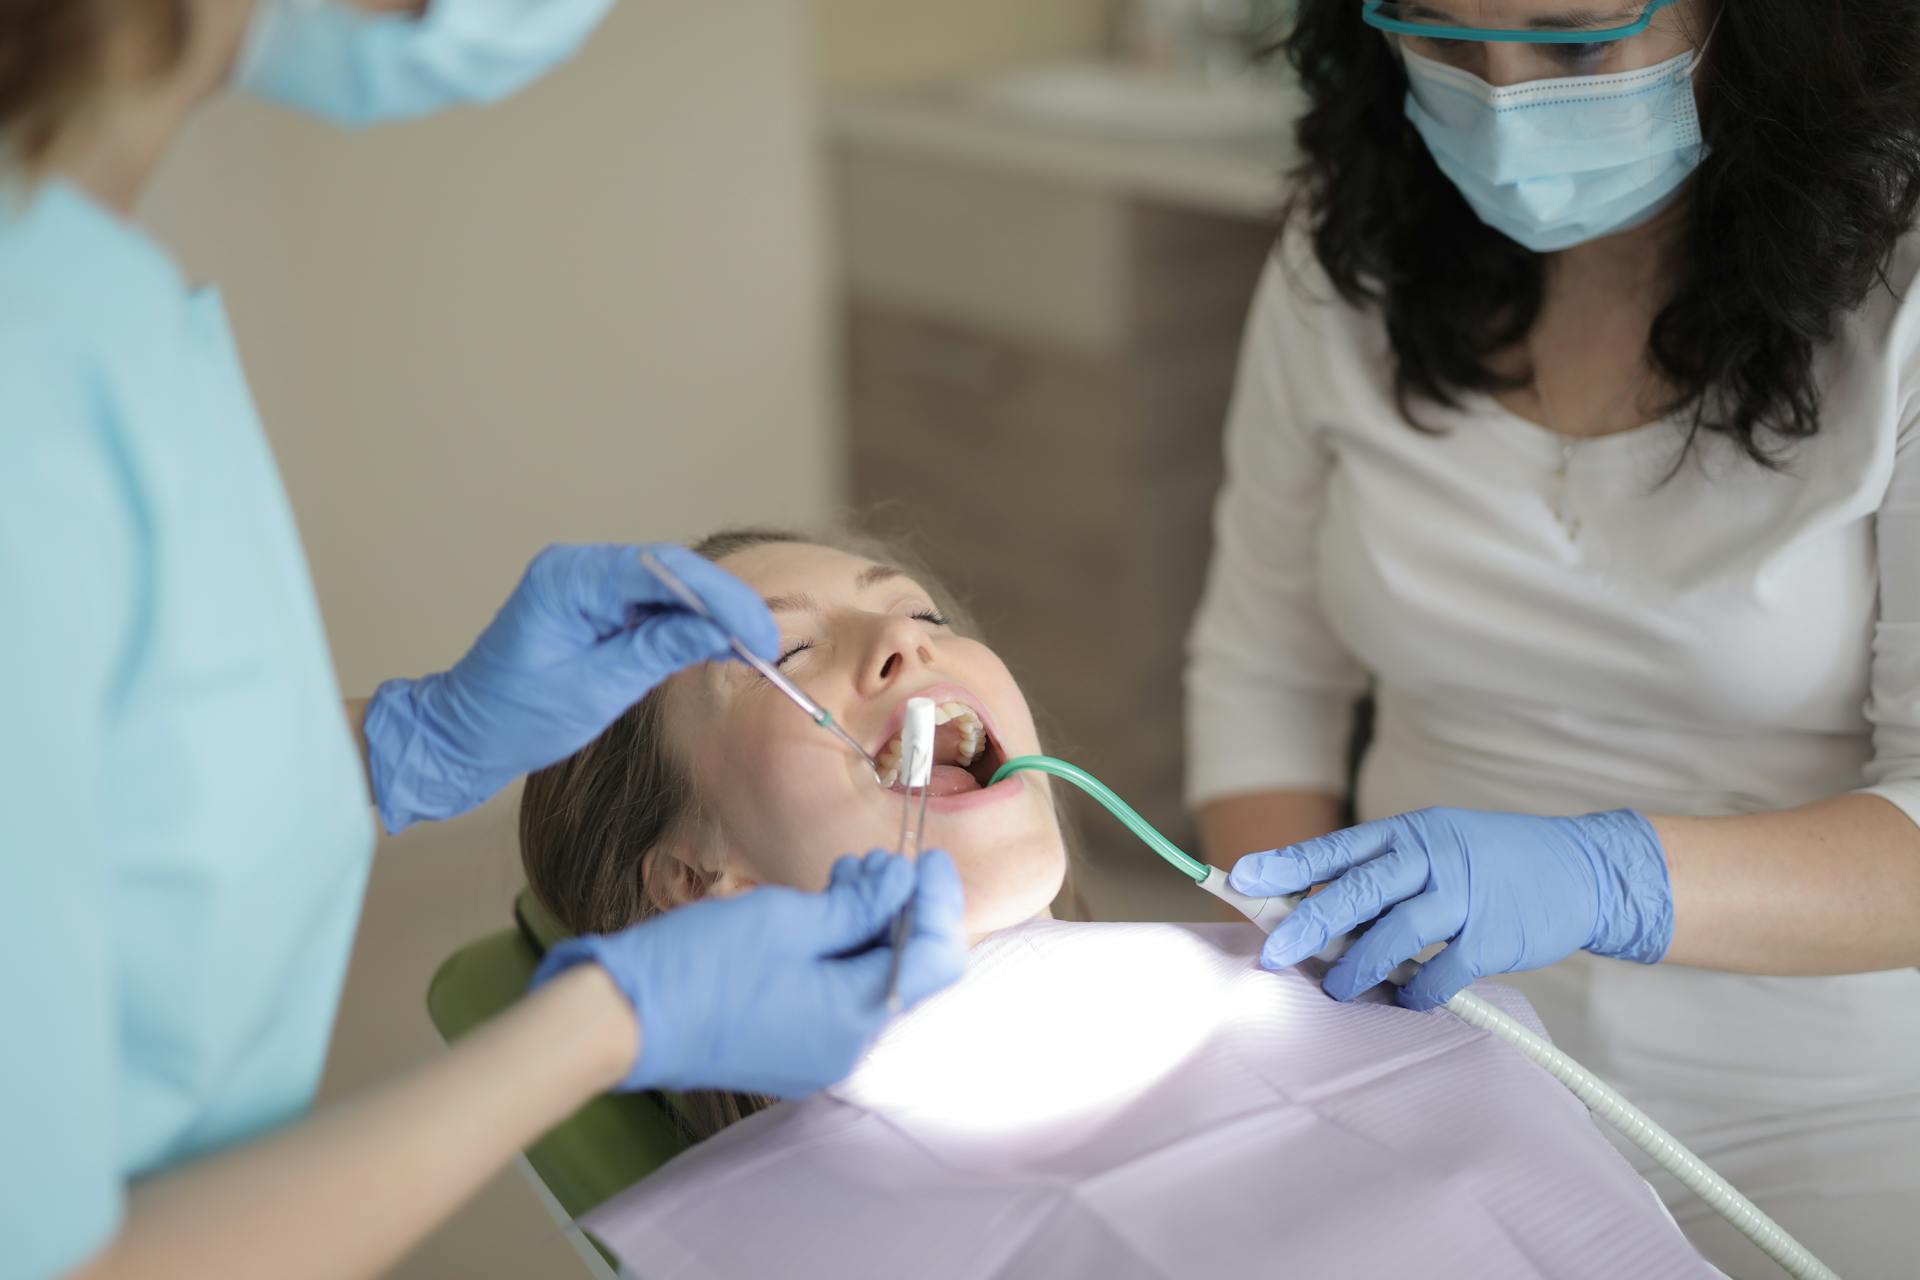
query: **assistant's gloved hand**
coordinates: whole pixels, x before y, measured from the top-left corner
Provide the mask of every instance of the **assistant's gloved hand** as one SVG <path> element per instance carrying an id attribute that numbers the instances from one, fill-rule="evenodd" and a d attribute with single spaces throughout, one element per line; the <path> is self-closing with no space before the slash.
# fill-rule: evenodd
<path id="1" fill-rule="evenodd" d="M 446 673 L 383 683 L 370 702 L 365 729 L 376 803 L 388 831 L 397 833 L 415 821 L 450 817 L 479 805 L 515 777 L 565 758 L 594 739 L 623 712 L 677 670 L 730 654 L 729 638 L 721 628 L 689 610 L 638 561 L 640 547 L 603 545 L 549 547 L 535 558 L 512 595 L 466 656 Z M 663 543 L 648 548 L 761 657 L 778 659 L 779 628 L 753 588 L 683 547 Z"/>
<path id="2" fill-rule="evenodd" d="M 725 1089 L 796 1098 L 844 1078 L 887 1020 L 886 992 L 893 918 L 911 896 L 916 900 L 912 931 L 902 953 L 899 986 L 903 1004 L 912 1005 L 957 979 L 965 965 L 964 901 L 958 872 L 944 851 L 926 850 L 915 864 L 883 850 L 837 862 L 828 890 L 818 895 L 781 887 L 760 887 L 737 897 L 696 902 L 614 934 L 572 939 L 551 950 L 533 979 L 534 987 L 579 962 L 600 963 L 633 1005 L 640 1024 L 640 1052 L 622 1088 Z"/>
<path id="3" fill-rule="evenodd" d="M 1324 949 L 1331 940 L 1386 912 L 1329 970 L 1323 987 L 1342 1001 L 1379 984 L 1392 969 L 1433 943 L 1450 940 L 1400 993 L 1407 1008 L 1431 1009 L 1483 976 L 1550 965 L 1577 950 L 1644 963 L 1659 962 L 1672 942 L 1673 904 L 1666 859 L 1657 834 L 1643 815 L 1623 809 L 1569 819 L 1435 807 L 1357 826 L 1278 851 L 1248 855 L 1238 862 L 1229 877 L 1233 889 L 1252 895 L 1292 894 L 1330 879 L 1327 889 L 1308 899 L 1269 936 L 1260 963 L 1273 970 L 1294 964 Z"/>

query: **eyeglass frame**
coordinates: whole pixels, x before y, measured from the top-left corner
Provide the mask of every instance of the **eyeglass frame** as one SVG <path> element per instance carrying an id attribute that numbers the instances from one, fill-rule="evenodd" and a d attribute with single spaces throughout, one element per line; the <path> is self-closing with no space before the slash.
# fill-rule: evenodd
<path id="1" fill-rule="evenodd" d="M 1376 29 L 1395 34 L 1437 39 L 1501 43 L 1557 44 L 1588 44 L 1609 43 L 1633 37 L 1646 31 L 1657 14 L 1678 0 L 1650 0 L 1635 22 L 1611 28 L 1561 29 L 1553 28 L 1480 28 L 1413 23 L 1383 15 L 1382 11 L 1389 0 L 1363 0 L 1362 21 Z"/>

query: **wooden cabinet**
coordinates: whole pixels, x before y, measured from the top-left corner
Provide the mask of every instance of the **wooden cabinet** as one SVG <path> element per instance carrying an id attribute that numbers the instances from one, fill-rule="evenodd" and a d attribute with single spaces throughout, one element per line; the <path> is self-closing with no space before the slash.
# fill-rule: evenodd
<path id="1" fill-rule="evenodd" d="M 1182 650 L 1209 556 L 1211 509 L 1221 475 L 1220 433 L 1247 304 L 1274 235 L 1270 220 L 1137 198 L 1125 191 L 901 148 L 842 142 L 833 157 L 845 284 L 845 386 L 854 504 L 876 531 L 905 538 L 961 593 L 1035 705 L 1047 750 L 1091 769 L 1176 840 L 1192 846 L 1182 802 Z M 1131 836 L 1074 793 L 1084 853 L 1098 865 L 1148 858 Z"/>

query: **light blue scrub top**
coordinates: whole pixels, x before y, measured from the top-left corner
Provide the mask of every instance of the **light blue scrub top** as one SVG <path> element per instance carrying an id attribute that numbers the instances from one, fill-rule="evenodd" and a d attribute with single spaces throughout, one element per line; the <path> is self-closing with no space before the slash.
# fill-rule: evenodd
<path id="1" fill-rule="evenodd" d="M 126 1179 L 288 1122 L 309 1106 L 319 1078 L 373 849 L 374 825 L 297 533 L 216 293 L 192 290 L 155 244 L 71 187 L 52 182 L 32 193 L 0 183 L 0 1278 L 60 1274 L 94 1254 L 116 1230 Z"/>
<path id="2" fill-rule="evenodd" d="M 117 1228 L 126 1179 L 278 1127 L 307 1109 L 318 1080 L 367 874 L 374 825 L 291 512 L 256 416 L 218 296 L 190 289 L 155 244 L 71 187 L 51 182 L 30 194 L 0 178 L 0 1280 L 61 1274 L 95 1254 Z M 503 97 L 571 55 L 613 7 L 613 0 L 431 0 L 420 20 L 298 0 L 262 0 L 241 60 L 247 88 L 321 115 L 362 124 Z"/>

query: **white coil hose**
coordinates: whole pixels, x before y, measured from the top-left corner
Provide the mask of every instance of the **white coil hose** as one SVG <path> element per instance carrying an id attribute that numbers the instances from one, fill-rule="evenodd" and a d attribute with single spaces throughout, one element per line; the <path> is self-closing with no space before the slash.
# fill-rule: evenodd
<path id="1" fill-rule="evenodd" d="M 1463 1021 L 1513 1045 L 1572 1092 L 1592 1113 L 1614 1127 L 1717 1212 L 1797 1280 L 1839 1280 L 1836 1274 L 1708 1165 L 1622 1095 L 1561 1050 L 1497 1008 L 1466 991 L 1460 991 L 1443 1006 Z M 1239 911 L 1268 934 L 1305 899 L 1303 894 L 1258 898 L 1232 890 L 1225 871 L 1210 867 L 1196 885 Z M 1329 963 L 1351 947 L 1359 933 L 1334 938 L 1316 957 Z M 1419 969 L 1416 962 L 1408 961 L 1396 967 L 1386 981 L 1403 987 Z"/>
<path id="2" fill-rule="evenodd" d="M 1800 1280 L 1838 1280 L 1836 1274 L 1732 1185 L 1631 1102 L 1576 1061 L 1499 1009 L 1464 990 L 1447 1000 L 1445 1007 L 1465 1022 L 1509 1042 L 1571 1091 L 1593 1114 L 1610 1124 L 1726 1219 L 1787 1272 Z"/>

